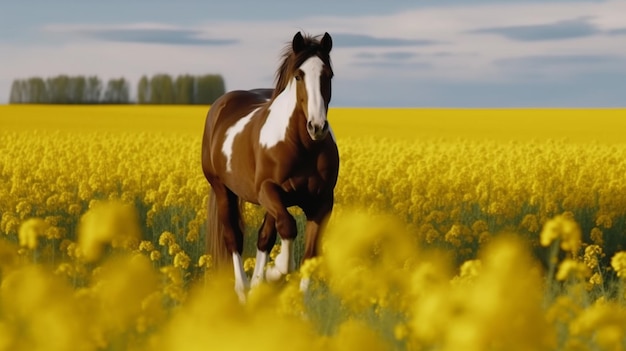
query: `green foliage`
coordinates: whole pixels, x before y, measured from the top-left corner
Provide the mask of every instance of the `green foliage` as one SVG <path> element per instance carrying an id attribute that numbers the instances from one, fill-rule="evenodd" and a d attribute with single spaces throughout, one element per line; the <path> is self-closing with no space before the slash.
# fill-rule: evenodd
<path id="1" fill-rule="evenodd" d="M 129 86 L 127 81 L 123 77 L 118 79 L 110 79 L 107 84 L 103 102 L 111 104 L 126 104 L 130 102 L 129 91 Z"/>
<path id="2" fill-rule="evenodd" d="M 225 90 L 225 86 L 223 78 L 219 75 L 204 75 L 196 79 L 196 93 L 195 100 L 197 104 L 212 104 L 217 98 L 223 94 Z"/>
<path id="3" fill-rule="evenodd" d="M 138 101 L 139 104 L 212 104 L 217 98 L 225 93 L 225 84 L 222 76 L 213 74 L 200 76 L 194 76 L 186 74 L 177 76 L 175 79 L 166 74 L 157 74 L 150 78 L 143 76 L 140 80 L 137 91 Z"/>
<path id="4" fill-rule="evenodd" d="M 150 92 L 150 86 L 148 78 L 144 74 L 140 79 L 137 90 L 137 103 L 141 104 L 145 104 L 149 102 Z"/>
<path id="5" fill-rule="evenodd" d="M 174 88 L 173 81 L 170 75 L 164 74 L 158 74 L 153 76 L 150 82 L 151 95 L 150 96 L 150 103 L 155 104 L 172 104 L 175 99 L 175 93 Z"/>
<path id="6" fill-rule="evenodd" d="M 96 76 L 77 76 L 60 75 L 46 78 L 36 77 L 14 80 L 11 87 L 9 103 L 14 104 L 26 103 L 35 104 L 125 104 L 132 103 L 130 95 L 130 82 L 123 77 L 109 79 L 105 88 L 101 79 Z M 226 92 L 223 76 L 214 74 L 199 76 L 193 76 L 188 74 L 180 75 L 175 78 L 167 74 L 158 74 L 151 77 L 145 75 L 140 78 L 137 87 L 137 104 L 210 104 Z"/>

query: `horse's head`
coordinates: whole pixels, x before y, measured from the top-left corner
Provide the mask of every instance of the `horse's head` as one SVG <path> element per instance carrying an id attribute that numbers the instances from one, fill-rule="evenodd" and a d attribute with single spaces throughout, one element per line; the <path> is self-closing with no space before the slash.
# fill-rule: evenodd
<path id="1" fill-rule="evenodd" d="M 295 86 L 296 94 L 296 107 L 306 116 L 306 129 L 312 140 L 322 140 L 327 136 L 329 129 L 327 118 L 327 112 L 331 97 L 331 82 L 333 75 L 329 54 L 332 48 L 332 37 L 326 32 L 321 39 L 305 36 L 298 32 L 293 38 L 292 42 L 285 53 L 285 59 L 278 73 L 278 83 L 274 94 L 278 94 L 288 85 Z"/>

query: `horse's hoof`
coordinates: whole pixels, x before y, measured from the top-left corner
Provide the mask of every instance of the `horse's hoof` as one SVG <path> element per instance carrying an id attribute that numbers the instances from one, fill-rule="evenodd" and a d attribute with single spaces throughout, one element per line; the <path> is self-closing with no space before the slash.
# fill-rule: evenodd
<path id="1" fill-rule="evenodd" d="M 287 273 L 283 273 L 275 266 L 271 266 L 266 268 L 266 280 L 270 282 L 275 282 L 281 279 Z"/>

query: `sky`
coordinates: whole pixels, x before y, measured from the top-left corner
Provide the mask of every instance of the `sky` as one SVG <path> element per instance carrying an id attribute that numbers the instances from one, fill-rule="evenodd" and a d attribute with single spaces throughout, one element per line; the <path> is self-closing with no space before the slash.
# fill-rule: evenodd
<path id="1" fill-rule="evenodd" d="M 123 77 L 131 80 L 133 92 L 140 76 L 167 73 L 173 75 L 218 73 L 223 75 L 227 90 L 272 87 L 281 51 L 298 31 L 316 35 L 328 32 L 333 38 L 332 60 L 334 73 L 332 106 L 399 107 L 626 107 L 626 0 L 553 0 L 549 1 L 517 0 L 320 0 L 313 1 L 279 0 L 184 0 L 174 1 L 152 0 L 56 0 L 0 1 L 0 104 L 8 102 L 11 83 L 14 79 L 35 76 L 48 77 L 60 74 L 77 75 L 97 75 L 104 79 Z"/>

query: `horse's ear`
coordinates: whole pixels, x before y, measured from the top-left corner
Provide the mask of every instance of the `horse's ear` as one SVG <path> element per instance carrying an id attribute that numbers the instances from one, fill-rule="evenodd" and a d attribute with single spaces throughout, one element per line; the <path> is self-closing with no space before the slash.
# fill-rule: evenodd
<path id="1" fill-rule="evenodd" d="M 332 38 L 326 31 L 321 41 L 321 45 L 324 50 L 328 53 L 331 51 L 333 43 L 332 42 Z"/>
<path id="2" fill-rule="evenodd" d="M 305 44 L 304 39 L 300 31 L 299 33 L 296 33 L 292 41 L 292 48 L 293 52 L 297 54 L 305 48 Z"/>

